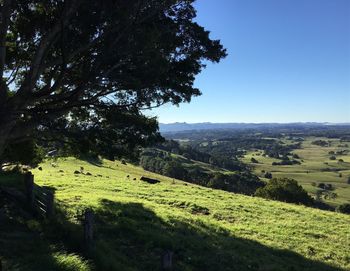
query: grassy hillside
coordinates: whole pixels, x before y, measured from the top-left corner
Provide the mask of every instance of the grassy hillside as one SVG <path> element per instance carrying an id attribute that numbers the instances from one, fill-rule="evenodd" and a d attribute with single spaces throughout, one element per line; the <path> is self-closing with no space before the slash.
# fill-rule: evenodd
<path id="1" fill-rule="evenodd" d="M 147 172 L 138 167 L 107 161 L 95 163 L 68 158 L 57 160 L 53 166 L 50 160 L 42 164 L 42 172 L 38 168 L 33 171 L 37 184 L 55 189 L 58 211 L 58 225 L 38 224 L 26 221 L 23 227 L 15 231 L 0 232 L 0 252 L 9 266 L 17 265 L 16 270 L 160 270 L 160 256 L 164 250 L 174 251 L 174 269 L 183 271 L 190 270 L 313 270 L 350 270 L 350 216 L 294 205 L 271 201 L 200 187 Z M 82 210 L 89 207 L 94 210 L 96 228 L 94 249 L 90 258 L 80 253 L 81 231 L 79 216 Z M 162 181 L 157 184 L 149 184 L 138 180 L 142 176 L 154 177 Z M 22 243 L 22 238 L 14 235 L 19 232 L 27 236 Z M 82 167 L 84 174 L 73 174 Z M 16 256 L 3 252 L 14 250 Z M 18 241 L 23 245 L 19 248 L 14 248 Z"/>
<path id="2" fill-rule="evenodd" d="M 300 157 L 301 165 L 272 165 L 273 162 L 278 162 L 279 160 L 272 158 L 260 156 L 260 151 L 249 151 L 242 160 L 254 167 L 254 172 L 259 176 L 263 176 L 261 169 L 272 173 L 273 177 L 288 177 L 296 179 L 309 193 L 314 194 L 316 193 L 318 183 L 330 183 L 336 188 L 334 192 L 339 196 L 333 200 L 326 200 L 327 203 L 336 206 L 343 203 L 350 203 L 350 184 L 347 184 L 347 180 L 350 176 L 350 142 L 342 142 L 338 139 L 333 139 L 312 137 L 308 137 L 302 143 L 301 148 L 292 151 Z M 348 150 L 348 153 L 344 155 L 335 155 L 337 160 L 330 160 L 330 151 L 336 152 L 342 150 Z M 330 142 L 330 146 L 319 146 L 310 143 L 316 140 L 324 140 Z M 258 164 L 254 164 L 250 162 L 252 157 L 258 160 Z M 340 158 L 345 162 L 338 162 Z M 348 147 L 344 147 L 347 143 Z M 312 186 L 313 182 L 316 186 Z"/>

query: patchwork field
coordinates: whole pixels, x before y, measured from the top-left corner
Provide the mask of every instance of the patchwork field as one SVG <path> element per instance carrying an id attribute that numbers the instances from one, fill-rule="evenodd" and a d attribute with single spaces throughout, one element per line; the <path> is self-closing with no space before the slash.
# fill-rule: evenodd
<path id="1" fill-rule="evenodd" d="M 334 191 L 338 196 L 334 199 L 324 199 L 329 204 L 335 206 L 344 203 L 350 203 L 350 184 L 347 183 L 350 176 L 350 142 L 342 142 L 338 139 L 334 139 L 311 137 L 307 137 L 302 143 L 302 147 L 291 152 L 298 155 L 301 159 L 297 159 L 302 164 L 290 165 L 273 165 L 271 163 L 281 161 L 276 159 L 262 156 L 262 152 L 258 150 L 254 151 L 249 151 L 242 160 L 246 163 L 250 164 L 254 169 L 255 174 L 263 178 L 263 174 L 262 170 L 271 172 L 273 177 L 287 177 L 295 179 L 310 193 L 314 195 L 319 188 L 317 187 L 319 183 L 328 183 L 335 187 Z M 329 146 L 320 146 L 310 143 L 317 140 L 324 140 L 329 142 Z M 332 150 L 335 154 L 338 151 L 345 151 L 346 154 L 340 155 L 335 155 L 336 160 L 330 160 Z M 251 163 L 251 158 L 255 158 L 259 163 Z M 284 140 L 287 145 L 289 140 Z"/>
<path id="2" fill-rule="evenodd" d="M 272 201 L 201 187 L 147 172 L 138 167 L 110 161 L 95 163 L 68 158 L 53 161 L 48 161 L 40 165 L 42 170 L 37 169 L 33 171 L 36 183 L 54 190 L 57 201 L 57 220 L 55 225 L 27 221 L 24 217 L 15 223 L 23 225 L 21 235 L 15 230 L 19 227 L 4 228 L 0 232 L 0 255 L 6 264 L 16 270 L 160 270 L 160 256 L 166 250 L 174 251 L 174 270 L 184 271 L 196 270 L 200 271 L 211 270 L 315 270 L 350 270 L 350 216 L 296 205 Z M 81 234 L 80 213 L 87 208 L 93 208 L 95 215 L 95 244 L 93 252 L 90 257 L 84 257 L 79 248 Z M 149 184 L 140 180 L 141 176 L 153 177 L 161 181 L 156 184 Z M 19 240 L 23 240 L 23 246 L 15 246 Z"/>

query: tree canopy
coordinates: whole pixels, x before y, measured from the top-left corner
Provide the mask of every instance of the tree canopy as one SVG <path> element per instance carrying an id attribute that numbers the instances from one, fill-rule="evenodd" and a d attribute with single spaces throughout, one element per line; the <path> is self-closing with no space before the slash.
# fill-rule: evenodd
<path id="1" fill-rule="evenodd" d="M 255 195 L 259 197 L 275 200 L 291 203 L 295 203 L 307 205 L 313 205 L 313 200 L 303 188 L 304 187 L 300 186 L 296 180 L 287 178 L 274 178 L 267 183 L 267 185 L 256 190 Z"/>
<path id="2" fill-rule="evenodd" d="M 190 101 L 193 96 L 200 95 L 200 90 L 193 86 L 195 77 L 205 66 L 206 61 L 219 62 L 227 53 L 218 40 L 212 40 L 206 30 L 195 21 L 196 11 L 193 5 L 194 0 L 139 0 L 125 1 L 117 0 L 95 1 L 71 0 L 34 1 L 26 0 L 1 0 L 0 49 L 0 157 L 9 144 L 44 137 L 46 141 L 65 140 L 74 143 L 70 138 L 75 138 L 86 139 L 96 148 L 107 144 L 115 150 L 121 147 L 125 148 L 126 137 L 131 147 L 159 137 L 156 119 L 145 117 L 141 110 L 168 103 L 177 104 Z M 87 149 L 91 144 L 84 144 Z"/>

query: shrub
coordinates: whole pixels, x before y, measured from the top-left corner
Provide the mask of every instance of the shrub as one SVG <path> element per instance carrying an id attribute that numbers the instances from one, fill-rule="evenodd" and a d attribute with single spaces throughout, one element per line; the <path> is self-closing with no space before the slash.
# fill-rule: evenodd
<path id="1" fill-rule="evenodd" d="M 338 197 L 337 193 L 332 192 L 327 190 L 323 190 L 322 192 L 321 190 L 321 193 L 325 199 L 329 200 L 333 200 L 337 198 Z"/>
<path id="2" fill-rule="evenodd" d="M 45 155 L 44 150 L 40 147 L 38 145 L 33 139 L 29 139 L 24 141 L 15 143 L 13 144 L 9 144 L 6 148 L 3 155 L 0 159 L 1 162 L 9 162 L 13 164 L 20 164 L 29 165 L 35 167 L 42 161 Z"/>
<path id="3" fill-rule="evenodd" d="M 252 163 L 259 163 L 257 159 L 256 161 L 256 159 L 252 157 L 251 160 Z"/>
<path id="4" fill-rule="evenodd" d="M 327 190 L 334 190 L 334 189 L 333 185 L 328 183 L 328 184 L 323 183 L 319 183 L 317 186 L 322 189 Z"/>
<path id="5" fill-rule="evenodd" d="M 324 183 L 320 183 L 316 186 L 322 189 L 325 189 L 325 184 Z"/>
<path id="6" fill-rule="evenodd" d="M 348 203 L 344 203 L 346 204 L 343 204 L 337 207 L 336 210 L 338 212 L 346 214 L 350 214 L 350 204 Z"/>
<path id="7" fill-rule="evenodd" d="M 331 160 L 336 160 L 336 157 L 333 155 L 328 158 Z"/>
<path id="8" fill-rule="evenodd" d="M 295 159 L 300 159 L 300 158 L 297 154 L 293 154 L 292 158 L 293 157 Z"/>
<path id="9" fill-rule="evenodd" d="M 270 172 L 266 172 L 264 175 L 264 177 L 268 179 L 272 179 L 272 174 Z"/>
<path id="10" fill-rule="evenodd" d="M 312 142 L 311 143 L 311 144 L 321 146 L 329 146 L 330 145 L 329 142 L 322 140 L 316 140 Z"/>
<path id="11" fill-rule="evenodd" d="M 299 161 L 295 160 L 294 160 L 285 159 L 280 162 L 273 162 L 272 165 L 288 165 L 301 164 Z"/>
<path id="12" fill-rule="evenodd" d="M 257 189 L 255 195 L 259 197 L 275 200 L 292 203 L 300 203 L 306 205 L 311 205 L 313 202 L 313 200 L 302 187 L 298 184 L 296 180 L 287 178 L 275 179 L 270 180 L 270 182 L 264 187 Z"/>

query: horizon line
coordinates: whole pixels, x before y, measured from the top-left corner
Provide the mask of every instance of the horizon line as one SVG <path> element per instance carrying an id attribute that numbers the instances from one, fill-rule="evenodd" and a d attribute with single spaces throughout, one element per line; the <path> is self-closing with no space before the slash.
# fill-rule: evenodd
<path id="1" fill-rule="evenodd" d="M 350 124 L 350 120 L 349 122 L 326 122 L 328 121 L 323 122 L 315 121 L 305 121 L 285 122 L 209 122 L 205 121 L 201 122 L 195 122 L 178 121 L 174 122 L 159 122 L 159 124 L 166 124 L 164 125 L 173 124 L 312 124 Z"/>

